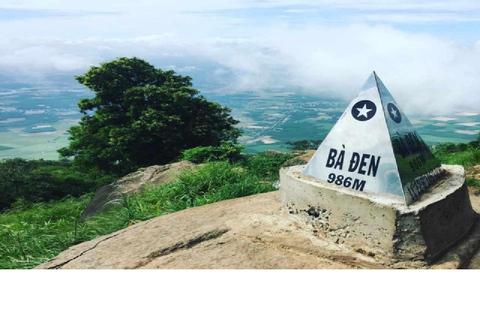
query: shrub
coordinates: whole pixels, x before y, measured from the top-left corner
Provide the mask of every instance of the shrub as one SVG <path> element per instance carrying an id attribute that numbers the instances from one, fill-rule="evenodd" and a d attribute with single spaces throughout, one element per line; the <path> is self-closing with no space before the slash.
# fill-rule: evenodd
<path id="1" fill-rule="evenodd" d="M 296 155 L 288 153 L 259 153 L 257 154 L 248 155 L 244 161 L 243 166 L 250 172 L 265 179 L 274 180 L 278 179 L 280 167 L 288 160 L 296 156 Z"/>
<path id="2" fill-rule="evenodd" d="M 241 159 L 241 153 L 244 149 L 244 147 L 230 143 L 224 143 L 217 147 L 210 146 L 204 147 L 198 147 L 187 150 L 183 152 L 183 159 L 195 163 L 202 163 L 216 161 L 228 161 L 231 163 L 235 162 Z"/>
<path id="3" fill-rule="evenodd" d="M 322 142 L 322 140 L 301 140 L 299 141 L 289 141 L 285 143 L 291 148 L 289 149 L 302 151 L 303 150 L 315 150 L 319 147 Z"/>
<path id="4" fill-rule="evenodd" d="M 20 199 L 25 202 L 30 202 L 47 201 L 59 199 L 69 196 L 77 197 L 83 194 L 91 192 L 100 187 L 113 181 L 115 177 L 101 174 L 96 171 L 79 172 L 72 168 L 70 161 L 60 161 L 26 160 L 25 159 L 11 159 L 0 162 L 0 210 L 10 207 L 16 201 Z"/>
<path id="5" fill-rule="evenodd" d="M 441 163 L 446 164 L 456 164 L 461 165 L 467 167 L 480 164 L 480 150 L 468 149 L 470 150 L 462 151 L 440 152 L 436 150 L 434 152 L 435 156 L 439 159 Z"/>

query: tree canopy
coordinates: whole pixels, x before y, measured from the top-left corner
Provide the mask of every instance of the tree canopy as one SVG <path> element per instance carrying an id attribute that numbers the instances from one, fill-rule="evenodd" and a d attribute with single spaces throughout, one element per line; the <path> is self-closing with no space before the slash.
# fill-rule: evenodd
<path id="1" fill-rule="evenodd" d="M 138 58 L 120 58 L 110 62 L 103 63 L 98 67 L 91 67 L 84 75 L 75 77 L 77 81 L 86 86 L 95 93 L 95 97 L 81 99 L 78 105 L 83 116 L 79 124 L 70 128 L 70 145 L 59 150 L 60 155 L 66 157 L 74 157 L 74 166 L 94 167 L 106 172 L 124 174 L 140 167 L 168 163 L 180 156 L 182 151 L 199 146 L 217 146 L 226 141 L 236 142 L 241 131 L 234 126 L 239 122 L 230 116 L 231 110 L 216 103 L 207 100 L 194 89 L 190 77 L 178 75 L 173 71 L 163 71 Z"/>

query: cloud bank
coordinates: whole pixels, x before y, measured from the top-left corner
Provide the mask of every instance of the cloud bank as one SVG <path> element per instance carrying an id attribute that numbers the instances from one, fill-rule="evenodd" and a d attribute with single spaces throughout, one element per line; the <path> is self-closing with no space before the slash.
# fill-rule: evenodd
<path id="1" fill-rule="evenodd" d="M 90 66 L 120 56 L 139 56 L 163 68 L 173 68 L 183 74 L 199 75 L 215 84 L 217 91 L 227 93 L 232 92 L 278 90 L 299 91 L 349 100 L 355 97 L 363 83 L 373 70 L 377 72 L 398 102 L 408 112 L 438 114 L 480 110 L 480 42 L 461 43 L 430 33 L 406 30 L 383 23 L 390 14 L 398 17 L 411 16 L 411 9 L 419 10 L 410 20 L 432 15 L 448 21 L 458 16 L 462 19 L 477 19 L 474 13 L 480 8 L 473 2 L 461 2 L 454 8 L 447 2 L 408 3 L 403 5 L 397 1 L 384 2 L 368 1 L 361 6 L 352 1 L 328 1 L 330 6 L 359 10 L 368 10 L 363 19 L 333 24 L 322 21 L 292 23 L 292 15 L 316 12 L 320 9 L 307 3 L 295 8 L 288 0 L 275 11 L 275 18 L 269 17 L 269 23 L 251 24 L 262 17 L 244 18 L 212 3 L 205 12 L 193 7 L 186 13 L 184 8 L 166 7 L 172 13 L 160 24 L 143 29 L 124 19 L 128 10 L 148 21 L 153 17 L 136 7 L 130 7 L 121 1 L 124 10 L 107 15 L 100 24 L 84 32 L 50 29 L 50 25 L 59 26 L 74 22 L 83 27 L 96 18 L 88 15 L 71 18 L 53 18 L 46 26 L 30 19 L 0 23 L 0 29 L 19 27 L 17 35 L 0 38 L 0 72 L 33 81 L 50 74 L 80 74 Z M 29 35 L 27 27 L 38 26 L 39 33 Z M 263 0 L 255 7 L 270 7 L 274 4 Z M 248 7 L 248 3 L 239 0 L 235 7 L 242 8 Z M 119 26 L 118 32 L 112 32 L 114 26 Z M 436 5 L 436 12 L 428 11 Z M 460 14 L 464 11 L 469 13 L 466 17 Z M 99 32 L 102 27 L 109 31 Z M 106 11 L 108 6 L 99 9 Z M 130 25 L 129 31 L 123 31 Z"/>

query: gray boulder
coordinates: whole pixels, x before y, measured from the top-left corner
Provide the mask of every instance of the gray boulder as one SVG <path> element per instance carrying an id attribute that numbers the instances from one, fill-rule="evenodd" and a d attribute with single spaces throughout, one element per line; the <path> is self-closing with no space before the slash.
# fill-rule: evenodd
<path id="1" fill-rule="evenodd" d="M 183 161 L 165 165 L 157 165 L 144 168 L 123 177 L 116 181 L 97 190 L 94 197 L 81 214 L 81 221 L 91 216 L 99 213 L 105 210 L 107 203 L 117 199 L 121 199 L 124 195 L 128 195 L 138 193 L 146 187 L 149 186 L 159 186 L 171 182 L 176 179 L 179 173 L 185 170 L 192 170 L 196 165 L 187 161 Z"/>

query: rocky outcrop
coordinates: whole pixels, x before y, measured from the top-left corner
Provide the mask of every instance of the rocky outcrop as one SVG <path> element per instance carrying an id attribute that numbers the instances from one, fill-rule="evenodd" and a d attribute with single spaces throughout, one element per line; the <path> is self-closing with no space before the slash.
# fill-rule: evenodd
<path id="1" fill-rule="evenodd" d="M 356 250 L 323 237 L 314 225 L 309 217 L 291 214 L 283 211 L 279 191 L 229 200 L 177 212 L 149 220 L 108 235 L 72 247 L 56 257 L 37 267 L 45 269 L 161 269 L 165 268 L 182 269 L 218 268 L 303 269 L 402 268 L 425 268 L 425 266 L 414 263 L 392 264 L 386 257 L 361 249 Z M 471 247 L 477 245 L 480 238 L 478 227 L 467 239 L 470 244 L 453 248 L 442 262 L 434 266 L 440 268 L 455 268 L 467 266 L 469 260 L 475 252 Z"/>
<path id="2" fill-rule="evenodd" d="M 158 186 L 172 181 L 177 177 L 179 173 L 185 170 L 192 170 L 196 165 L 187 161 L 183 161 L 165 165 L 157 165 L 144 168 L 123 177 L 116 181 L 97 190 L 96 194 L 92 200 L 87 206 L 82 213 L 81 218 L 84 219 L 95 214 L 100 212 L 105 209 L 105 205 L 109 202 L 120 197 L 124 194 L 127 195 L 137 193 L 147 186 Z"/>
<path id="3" fill-rule="evenodd" d="M 308 221 L 281 211 L 281 203 L 279 191 L 263 194 L 229 200 L 177 212 L 149 220 L 100 238 L 74 246 L 53 259 L 39 266 L 38 268 L 54 269 L 63 268 L 110 268 L 133 269 L 144 268 L 148 269 L 165 268 L 288 268 L 384 268 L 381 260 L 359 253 L 316 236 L 314 228 Z"/>

